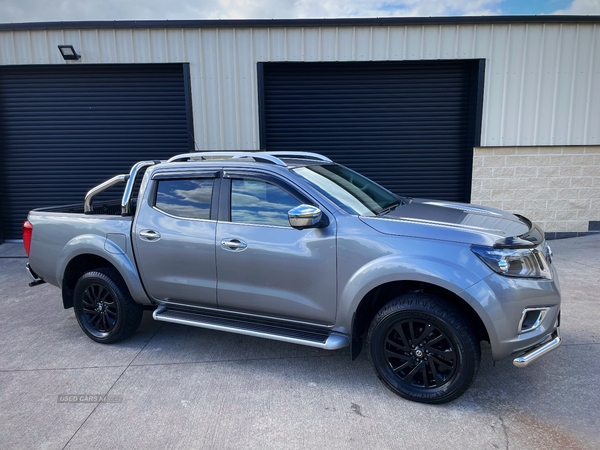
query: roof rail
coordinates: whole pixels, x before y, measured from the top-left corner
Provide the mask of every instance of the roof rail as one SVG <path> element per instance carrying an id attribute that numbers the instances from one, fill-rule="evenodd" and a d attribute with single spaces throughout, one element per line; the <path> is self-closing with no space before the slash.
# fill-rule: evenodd
<path id="1" fill-rule="evenodd" d="M 311 152 L 293 151 L 267 151 L 268 154 L 279 157 L 290 157 L 302 159 L 312 159 L 321 161 L 326 162 L 333 162 L 332 160 L 320 154 L 315 153 Z"/>
<path id="2" fill-rule="evenodd" d="M 186 160 L 196 159 L 197 160 L 206 160 L 207 158 L 224 159 L 228 158 L 232 159 L 251 158 L 255 160 L 263 160 L 277 165 L 286 167 L 287 165 L 280 159 L 266 152 L 250 152 L 228 151 L 224 151 L 220 152 L 197 152 L 182 154 L 174 156 L 167 161 L 168 163 Z"/>

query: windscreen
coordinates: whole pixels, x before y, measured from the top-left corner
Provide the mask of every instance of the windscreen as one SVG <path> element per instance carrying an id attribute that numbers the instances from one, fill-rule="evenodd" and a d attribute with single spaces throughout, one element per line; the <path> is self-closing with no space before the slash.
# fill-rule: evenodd
<path id="1" fill-rule="evenodd" d="M 365 177 L 343 166 L 335 164 L 326 165 L 314 165 L 296 168 L 292 170 L 313 186 L 338 206 L 350 214 L 363 215 L 375 215 L 401 203 L 397 196 Z"/>

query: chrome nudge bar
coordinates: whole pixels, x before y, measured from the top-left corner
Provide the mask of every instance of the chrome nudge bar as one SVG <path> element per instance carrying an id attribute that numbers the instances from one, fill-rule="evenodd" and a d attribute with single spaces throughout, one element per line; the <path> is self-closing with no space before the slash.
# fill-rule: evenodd
<path id="1" fill-rule="evenodd" d="M 513 360 L 513 363 L 516 367 L 523 368 L 529 365 L 530 363 L 553 350 L 557 348 L 561 345 L 561 338 L 559 328 L 555 328 L 557 329 L 549 336 L 549 340 L 530 349 L 527 352 Z"/>

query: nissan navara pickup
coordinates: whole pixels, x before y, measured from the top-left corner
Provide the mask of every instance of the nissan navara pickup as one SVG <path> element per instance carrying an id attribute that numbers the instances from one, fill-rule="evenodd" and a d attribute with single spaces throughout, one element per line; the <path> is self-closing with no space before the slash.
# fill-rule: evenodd
<path id="1" fill-rule="evenodd" d="M 551 251 L 540 228 L 524 217 L 488 207 L 398 196 L 363 176 L 318 154 L 302 152 L 196 152 L 172 157 L 167 161 L 145 161 L 135 164 L 129 174 L 117 176 L 88 191 L 83 204 L 32 210 L 23 226 L 23 240 L 29 259 L 27 267 L 33 279 L 30 286 L 46 282 L 61 288 L 64 308 L 72 308 L 83 332 L 96 342 L 108 344 L 120 341 L 136 332 L 145 309 L 153 309 L 153 319 L 333 350 L 350 346 L 353 359 L 365 346 L 377 375 L 390 390 L 407 399 L 427 403 L 444 403 L 461 396 L 475 378 L 481 359 L 480 341 L 489 341 L 493 361 L 509 358 L 520 368 L 559 346 L 560 291 Z M 95 196 L 121 181 L 125 184 L 122 200 L 93 202 Z"/>

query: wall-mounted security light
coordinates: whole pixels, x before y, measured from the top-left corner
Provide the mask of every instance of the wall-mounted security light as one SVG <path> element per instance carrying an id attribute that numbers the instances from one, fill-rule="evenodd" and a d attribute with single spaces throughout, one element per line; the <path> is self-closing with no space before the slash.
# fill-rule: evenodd
<path id="1" fill-rule="evenodd" d="M 75 61 L 81 58 L 82 57 L 78 54 L 77 54 L 73 46 L 74 45 L 58 45 L 58 48 L 62 56 L 65 61 Z"/>

